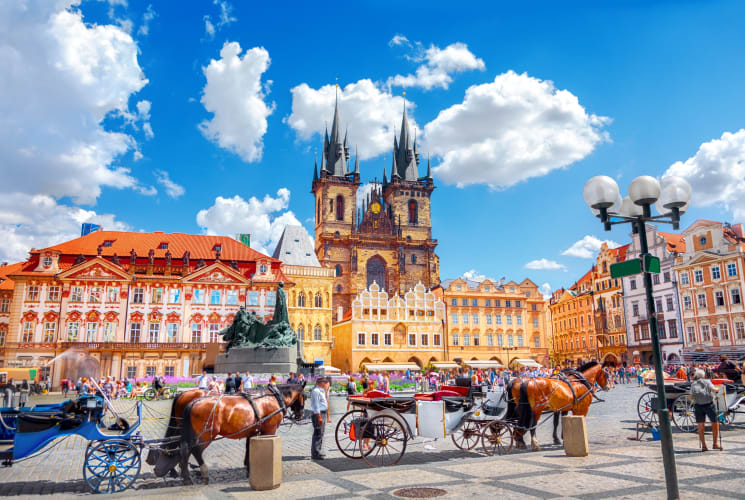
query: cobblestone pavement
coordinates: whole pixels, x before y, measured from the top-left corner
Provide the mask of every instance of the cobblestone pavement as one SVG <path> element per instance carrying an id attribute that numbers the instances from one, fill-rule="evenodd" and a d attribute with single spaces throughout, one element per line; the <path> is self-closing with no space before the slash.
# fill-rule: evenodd
<path id="1" fill-rule="evenodd" d="M 347 459 L 337 450 L 333 436 L 336 423 L 346 410 L 346 399 L 332 396 L 332 422 L 326 429 L 327 460 L 309 461 L 311 425 L 296 425 L 282 428 L 283 484 L 280 490 L 269 493 L 251 492 L 251 496 L 279 498 L 347 497 L 388 498 L 395 489 L 409 485 L 436 485 L 454 496 L 496 495 L 517 498 L 566 496 L 576 498 L 633 497 L 664 498 L 664 482 L 658 442 L 629 442 L 635 431 L 637 399 L 645 391 L 633 385 L 619 385 L 616 389 L 600 395 L 606 402 L 593 404 L 587 422 L 591 456 L 584 459 L 570 459 L 564 456 L 562 448 L 552 445 L 550 421 L 538 428 L 538 438 L 544 449 L 538 453 L 514 450 L 509 456 L 488 458 L 477 452 L 464 452 L 457 449 L 450 439 L 411 441 L 400 464 L 382 473 L 379 469 L 369 469 L 363 461 Z M 682 490 L 689 496 L 744 497 L 745 489 L 736 469 L 745 459 L 745 429 L 736 426 L 724 434 L 725 452 L 699 454 L 695 435 L 674 434 Z M 9 468 L 0 468 L 0 491 L 3 496 L 50 494 L 86 494 L 89 490 L 81 477 L 86 441 L 73 437 L 55 443 L 47 453 Z M 209 469 L 210 486 L 181 487 L 181 480 L 156 478 L 143 461 L 141 476 L 124 495 L 175 495 L 218 497 L 241 496 L 250 492 L 243 463 L 245 445 L 244 441 L 221 440 L 209 447 L 204 456 Z M 145 440 L 163 437 L 170 401 L 146 403 L 141 431 Z M 134 402 L 120 400 L 117 405 L 122 412 L 134 412 Z M 48 396 L 31 403 L 51 402 L 56 397 Z"/>

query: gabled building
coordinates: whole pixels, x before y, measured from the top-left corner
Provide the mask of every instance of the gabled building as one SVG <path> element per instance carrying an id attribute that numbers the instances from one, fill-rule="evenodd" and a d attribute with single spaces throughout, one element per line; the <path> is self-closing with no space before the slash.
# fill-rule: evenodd
<path id="1" fill-rule="evenodd" d="M 660 274 L 652 274 L 653 292 L 660 344 L 664 363 L 680 362 L 683 345 L 683 331 L 681 321 L 681 311 L 676 278 L 673 267 L 676 256 L 685 252 L 685 242 L 681 235 L 658 231 L 656 226 L 647 224 L 647 237 L 649 252 L 660 259 Z M 641 275 L 623 277 L 623 299 L 628 336 L 628 361 L 652 364 L 652 348 L 645 287 Z M 632 242 L 626 254 L 627 259 L 639 258 L 640 254 L 639 234 L 631 234 Z"/>
<path id="2" fill-rule="evenodd" d="M 721 222 L 699 219 L 683 231 L 684 251 L 676 255 L 673 269 L 676 274 L 682 309 L 683 332 L 685 345 L 682 354 L 684 361 L 716 361 L 721 354 L 727 354 L 735 361 L 745 359 L 745 309 L 742 298 L 745 287 L 745 235 L 742 224 L 732 225 Z"/>
<path id="3" fill-rule="evenodd" d="M 551 357 L 554 364 L 562 366 L 581 364 L 592 359 L 599 359 L 599 353 L 596 346 L 596 332 L 594 324 L 593 277 L 595 265 L 568 289 L 559 289 L 553 292 L 549 305 L 551 313 L 552 348 Z"/>
<path id="4" fill-rule="evenodd" d="M 40 250 L 32 250 L 27 261 L 13 266 L 0 286 L 5 290 L 12 281 L 10 308 L 7 318 L 7 332 L 1 349 L 4 366 L 40 366 L 43 376 L 50 376 L 57 387 L 61 378 L 78 376 L 82 367 L 118 377 L 141 377 L 155 375 L 188 375 L 199 372 L 204 366 L 209 344 L 218 349 L 221 342 L 219 331 L 229 325 L 242 304 L 265 321 L 272 317 L 277 283 L 287 280 L 282 271 L 280 262 L 228 237 L 182 234 L 97 231 L 85 236 Z M 59 360 L 52 365 L 46 363 L 55 358 Z"/>
<path id="5" fill-rule="evenodd" d="M 353 300 L 375 283 L 390 296 L 402 296 L 421 282 L 428 289 L 439 283 L 439 263 L 435 251 L 437 241 L 432 238 L 430 211 L 430 202 L 434 186 L 429 165 L 425 176 L 420 176 L 418 170 L 420 160 L 415 137 L 411 134 L 405 108 L 399 137 L 393 139 L 392 163 L 390 181 L 384 168 L 381 181 L 373 182 L 359 209 L 357 205 L 357 193 L 361 186 L 358 155 L 351 170 L 349 163 L 350 155 L 347 133 L 342 136 L 338 99 L 337 101 L 330 135 L 325 133 L 320 169 L 314 165 L 312 192 L 315 198 L 315 252 L 322 266 L 334 270 L 333 306 L 335 311 L 341 306 L 343 315 L 349 311 Z"/>
<path id="6" fill-rule="evenodd" d="M 604 363 L 619 365 L 626 360 L 627 342 L 627 335 L 624 315 L 622 281 L 611 277 L 610 266 L 626 259 L 628 244 L 615 248 L 609 248 L 607 243 L 602 243 L 592 275 L 594 309 L 593 313 L 598 360 Z"/>

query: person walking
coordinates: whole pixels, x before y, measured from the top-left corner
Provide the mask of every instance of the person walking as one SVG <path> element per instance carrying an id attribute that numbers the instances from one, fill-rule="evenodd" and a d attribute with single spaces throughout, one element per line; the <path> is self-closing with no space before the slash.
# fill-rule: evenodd
<path id="1" fill-rule="evenodd" d="M 236 388 L 235 385 L 235 380 L 232 375 L 232 372 L 228 372 L 225 381 L 225 386 L 224 393 L 227 394 L 231 394 L 235 393 Z"/>
<path id="2" fill-rule="evenodd" d="M 697 429 L 702 451 L 708 451 L 705 440 L 705 423 L 707 415 L 712 425 L 713 443 L 713 449 L 722 450 L 721 446 L 718 442 L 719 425 L 716 412 L 713 401 L 713 392 L 719 392 L 719 387 L 715 387 L 711 380 L 706 379 L 706 373 L 700 369 L 694 373 L 694 380 L 691 385 L 690 391 L 694 399 L 694 407 L 695 417 L 697 424 Z"/>
<path id="3" fill-rule="evenodd" d="M 311 410 L 313 415 L 312 420 L 314 432 L 313 433 L 311 447 L 311 458 L 315 460 L 321 460 L 325 458 L 325 454 L 323 448 L 323 439 L 326 419 L 324 418 L 324 414 L 328 414 L 329 409 L 328 405 L 327 394 L 330 384 L 328 378 L 321 377 L 316 380 L 315 386 L 311 392 Z"/>
<path id="4" fill-rule="evenodd" d="M 207 390 L 207 389 L 209 385 L 209 378 L 207 374 L 206 370 L 203 370 L 201 375 L 198 379 L 198 388 L 200 389 Z"/>
<path id="5" fill-rule="evenodd" d="M 253 388 L 254 382 L 254 380 L 249 371 L 248 370 L 245 372 L 245 376 L 243 379 L 243 390 L 246 391 Z"/>
<path id="6" fill-rule="evenodd" d="M 241 373 L 237 371 L 234 376 L 234 380 L 235 390 L 236 393 L 241 393 L 242 389 L 243 380 L 240 374 Z"/>

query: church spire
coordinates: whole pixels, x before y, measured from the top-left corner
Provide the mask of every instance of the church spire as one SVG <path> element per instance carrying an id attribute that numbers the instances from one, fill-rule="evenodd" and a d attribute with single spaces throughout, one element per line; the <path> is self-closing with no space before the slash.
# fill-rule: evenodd
<path id="1" fill-rule="evenodd" d="M 334 114 L 331 130 L 331 134 L 327 141 L 328 146 L 325 151 L 327 168 L 331 175 L 340 177 L 347 174 L 348 149 L 346 147 L 346 137 L 342 141 L 341 132 L 341 128 L 339 111 L 338 90 L 338 83 L 337 85 Z"/>
<path id="2" fill-rule="evenodd" d="M 388 183 L 386 171 L 385 164 L 383 170 L 382 185 L 385 186 L 388 184 Z"/>
<path id="3" fill-rule="evenodd" d="M 397 165 L 397 176 L 408 181 L 416 181 L 418 178 L 418 171 L 417 166 L 419 162 L 419 156 L 416 149 L 416 138 L 412 139 L 410 132 L 406 108 L 406 102 L 404 96 L 404 105 L 400 135 L 397 145 L 395 142 L 395 132 L 394 135 L 394 158 Z"/>
<path id="4" fill-rule="evenodd" d="M 427 179 L 432 179 L 431 166 L 430 157 L 428 153 L 427 164 Z"/>
<path id="5" fill-rule="evenodd" d="M 317 181 L 318 179 L 318 169 L 317 160 L 317 156 L 316 154 L 314 161 L 314 165 L 313 182 Z"/>
<path id="6" fill-rule="evenodd" d="M 359 155 L 357 146 L 355 146 L 355 166 L 354 173 L 358 175 L 359 175 L 360 171 L 359 170 Z"/>

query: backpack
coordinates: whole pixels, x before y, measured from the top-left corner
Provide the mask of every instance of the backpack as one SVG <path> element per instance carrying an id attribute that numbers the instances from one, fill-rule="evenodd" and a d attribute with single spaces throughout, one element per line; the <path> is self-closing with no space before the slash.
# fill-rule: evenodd
<path id="1" fill-rule="evenodd" d="M 710 388 L 706 380 L 699 379 L 694 381 L 691 385 L 690 392 L 693 397 L 696 404 L 707 404 L 712 402 L 712 398 Z"/>

